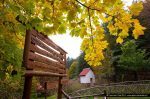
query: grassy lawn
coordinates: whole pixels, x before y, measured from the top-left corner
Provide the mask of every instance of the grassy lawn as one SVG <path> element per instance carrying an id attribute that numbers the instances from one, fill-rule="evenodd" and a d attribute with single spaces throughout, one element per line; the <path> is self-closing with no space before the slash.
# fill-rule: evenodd
<path id="1" fill-rule="evenodd" d="M 56 99 L 56 96 L 54 94 L 53 96 L 47 97 L 47 99 Z M 39 98 L 42 99 L 46 99 L 44 98 Z"/>
<path id="2" fill-rule="evenodd" d="M 107 99 L 150 99 L 150 97 L 110 97 Z"/>
<path id="3" fill-rule="evenodd" d="M 56 96 L 54 95 L 52 96 L 47 97 L 47 99 L 56 99 Z M 45 97 L 39 97 L 37 98 L 36 96 L 36 99 L 45 99 Z M 35 99 L 35 97 L 34 97 L 30 99 Z"/>
<path id="4" fill-rule="evenodd" d="M 150 99 L 150 97 L 107 97 L 107 99 Z M 47 99 L 56 99 L 56 95 L 52 95 L 54 96 L 47 97 Z M 105 99 L 102 97 L 96 97 L 98 98 L 89 97 L 88 99 Z M 43 97 L 38 97 L 40 98 L 36 98 L 37 99 L 46 99 Z M 80 98 L 82 99 L 86 99 L 88 98 Z M 35 99 L 35 98 L 34 98 L 34 99 Z"/>
<path id="5" fill-rule="evenodd" d="M 150 99 L 150 97 L 109 97 L 106 99 Z M 103 97 L 99 97 L 96 99 L 105 99 Z M 90 99 L 90 98 L 89 97 L 89 99 Z M 92 99 L 92 98 L 91 97 L 91 99 Z"/>
<path id="6" fill-rule="evenodd" d="M 150 99 L 150 97 L 107 97 L 107 99 Z M 105 99 L 103 97 L 99 97 L 95 98 L 94 97 L 91 97 L 87 98 L 80 98 L 83 99 Z"/>

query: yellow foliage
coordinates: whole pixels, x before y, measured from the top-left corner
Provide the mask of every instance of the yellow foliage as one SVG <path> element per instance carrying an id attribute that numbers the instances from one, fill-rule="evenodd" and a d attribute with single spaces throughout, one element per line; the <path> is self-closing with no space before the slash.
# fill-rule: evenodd
<path id="1" fill-rule="evenodd" d="M 107 27 L 111 35 L 116 36 L 116 42 L 122 44 L 125 37 L 129 36 L 129 32 L 130 28 L 134 28 L 132 32 L 135 39 L 137 39 L 139 36 L 144 34 L 144 32 L 143 32 L 145 28 L 141 26 L 138 20 L 133 17 L 139 15 L 139 14 L 143 7 L 141 2 L 139 2 L 135 3 L 126 9 L 125 10 L 124 3 L 120 0 L 56 0 L 52 1 L 46 0 L 35 0 L 37 1 L 31 0 L 25 0 L 14 2 L 8 0 L 4 5 L 0 2 L 0 10 L 4 9 L 3 10 L 4 12 L 1 19 L 1 16 L 0 19 L 0 29 L 5 37 L 9 38 L 17 43 L 19 47 L 23 48 L 23 37 L 25 33 L 25 29 L 35 28 L 35 29 L 46 34 L 55 34 L 59 32 L 65 33 L 66 28 L 67 29 L 71 30 L 75 30 L 71 33 L 76 36 L 80 36 L 83 40 L 81 48 L 86 53 L 85 58 L 91 66 L 97 66 L 101 65 L 101 62 L 104 58 L 103 51 L 107 48 L 108 44 L 106 40 L 105 39 L 105 32 L 101 25 L 103 23 L 108 23 Z M 19 19 L 18 20 L 22 22 L 23 23 L 21 23 L 16 20 L 17 16 L 18 15 L 19 15 Z M 2 24 L 4 23 L 9 23 L 7 24 Z M 22 25 L 20 26 L 18 28 L 18 25 Z"/>
<path id="2" fill-rule="evenodd" d="M 6 70 L 7 70 L 7 72 L 11 73 L 13 69 L 13 66 L 11 65 L 9 65 Z"/>
<path id="3" fill-rule="evenodd" d="M 106 47 L 107 49 L 108 44 L 106 40 L 104 40 L 104 36 L 105 36 L 103 32 L 105 31 L 100 27 L 96 27 L 99 28 L 98 32 L 94 32 L 92 36 L 94 37 L 90 38 L 86 38 L 84 39 L 82 44 L 81 49 L 84 50 L 86 55 L 85 54 L 85 59 L 88 63 L 89 65 L 94 66 L 98 66 L 102 65 L 101 62 L 104 58 L 103 51 Z"/>
<path id="4" fill-rule="evenodd" d="M 5 75 L 5 80 L 8 80 L 10 77 L 9 73 L 6 72 Z"/>
<path id="5" fill-rule="evenodd" d="M 118 43 L 122 44 L 123 40 L 121 37 L 118 37 L 116 41 Z"/>
<path id="6" fill-rule="evenodd" d="M 132 15 L 138 16 L 143 8 L 142 2 L 135 2 L 137 3 L 133 3 L 129 8 Z"/>
<path id="7" fill-rule="evenodd" d="M 97 11 L 96 15 L 98 15 L 99 20 L 100 20 L 104 23 L 108 23 L 107 27 L 109 30 L 110 34 L 115 36 L 117 37 L 116 42 L 117 43 L 122 44 L 125 38 L 129 36 L 129 29 L 134 27 L 133 34 L 133 35 L 136 40 L 139 36 L 144 34 L 143 30 L 145 29 L 145 28 L 141 26 L 138 20 L 133 18 L 133 15 L 138 15 L 142 9 L 143 7 L 141 2 L 135 3 L 134 4 L 130 6 L 128 10 L 124 9 L 124 5 L 122 1 L 120 0 L 103 0 L 103 4 L 108 5 L 103 8 L 106 11 L 102 12 L 100 10 L 99 14 Z M 83 39 L 83 42 L 81 48 L 86 53 L 85 58 L 86 61 L 92 66 L 98 66 L 102 65 L 101 62 L 104 58 L 103 51 L 107 48 L 108 44 L 106 40 L 105 41 L 105 36 L 103 28 L 98 26 L 97 28 L 96 23 L 92 23 L 92 27 L 94 27 L 95 24 L 96 30 L 93 30 L 93 32 L 91 35 L 87 36 Z M 88 21 L 85 23 L 87 27 L 91 27 L 90 26 Z M 95 2 L 92 0 L 88 1 L 91 2 Z M 94 8 L 96 7 L 95 5 Z"/>
<path id="8" fill-rule="evenodd" d="M 136 19 L 133 20 L 134 26 L 133 35 L 136 40 L 140 35 L 144 35 L 144 31 L 146 28 L 140 25 L 139 21 Z"/>

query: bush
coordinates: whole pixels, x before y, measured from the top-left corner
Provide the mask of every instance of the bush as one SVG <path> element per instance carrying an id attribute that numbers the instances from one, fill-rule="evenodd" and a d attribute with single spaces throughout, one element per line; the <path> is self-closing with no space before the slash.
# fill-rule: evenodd
<path id="1" fill-rule="evenodd" d="M 80 82 L 76 79 L 72 80 L 70 80 L 68 84 L 63 86 L 65 88 L 63 88 L 66 93 L 71 93 L 77 90 L 79 90 L 83 88 L 86 88 L 88 86 L 84 84 L 80 84 Z"/>
<path id="2" fill-rule="evenodd" d="M 2 80 L 4 81 L 0 81 L 0 95 L 1 99 L 21 99 L 23 90 L 23 83 L 21 79 L 18 79 L 18 77 L 11 77 L 13 78 Z"/>

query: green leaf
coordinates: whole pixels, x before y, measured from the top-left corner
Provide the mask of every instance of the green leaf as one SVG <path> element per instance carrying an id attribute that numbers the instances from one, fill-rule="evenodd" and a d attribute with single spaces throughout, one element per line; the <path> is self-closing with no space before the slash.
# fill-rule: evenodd
<path id="1" fill-rule="evenodd" d="M 21 23 L 26 23 L 27 21 L 26 17 L 22 15 L 19 15 L 19 21 L 23 22 Z"/>
<path id="2" fill-rule="evenodd" d="M 81 29 L 79 28 L 74 28 L 76 29 L 72 29 L 70 33 L 71 36 L 79 36 L 81 31 Z"/>
<path id="3" fill-rule="evenodd" d="M 53 34 L 54 32 L 54 31 L 53 27 L 43 27 L 43 29 L 44 33 L 49 34 Z"/>
<path id="4" fill-rule="evenodd" d="M 40 25 L 36 25 L 35 28 L 37 30 L 40 32 L 44 31 L 43 30 L 43 26 Z"/>
<path id="5" fill-rule="evenodd" d="M 66 27 L 62 24 L 61 24 L 58 29 L 58 33 L 62 34 L 65 33 L 66 33 Z"/>
<path id="6" fill-rule="evenodd" d="M 75 34 L 75 29 L 72 29 L 70 33 L 71 36 L 74 36 Z"/>
<path id="7" fill-rule="evenodd" d="M 13 3 L 14 4 L 10 4 L 10 8 L 14 11 L 18 13 L 20 12 L 20 8 L 16 5 Z"/>
<path id="8" fill-rule="evenodd" d="M 85 26 L 84 28 L 81 29 L 80 37 L 83 38 L 84 38 L 85 35 L 87 35 L 87 31 L 85 30 L 87 30 Z"/>
<path id="9" fill-rule="evenodd" d="M 17 25 L 19 29 L 19 31 L 24 32 L 25 32 L 26 29 L 24 25 L 20 24 Z"/>
<path id="10" fill-rule="evenodd" d="M 26 25 L 27 30 L 28 29 L 32 29 L 32 25 L 28 23 Z"/>
<path id="11" fill-rule="evenodd" d="M 32 27 L 36 27 L 38 25 L 40 25 L 38 24 L 42 22 L 42 20 L 37 17 L 36 17 L 34 18 L 29 22 L 31 23 Z"/>
<path id="12" fill-rule="evenodd" d="M 71 10 L 68 12 L 67 19 L 68 20 L 70 21 L 74 20 L 74 19 L 76 15 L 76 14 L 75 10 Z"/>
<path id="13" fill-rule="evenodd" d="M 25 8 L 28 13 L 29 14 L 33 14 L 35 9 L 34 10 L 35 6 L 34 3 L 36 3 L 31 0 L 29 0 L 27 1 L 26 2 L 24 5 Z"/>
<path id="14" fill-rule="evenodd" d="M 52 12 L 50 8 L 46 7 L 45 10 L 44 8 L 42 13 L 44 17 L 49 19 L 51 17 L 50 14 Z"/>

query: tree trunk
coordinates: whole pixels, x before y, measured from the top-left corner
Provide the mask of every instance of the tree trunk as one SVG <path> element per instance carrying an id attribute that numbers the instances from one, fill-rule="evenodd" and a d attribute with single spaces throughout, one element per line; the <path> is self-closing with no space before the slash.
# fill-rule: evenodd
<path id="1" fill-rule="evenodd" d="M 137 81 L 138 79 L 137 71 L 134 71 L 134 80 Z"/>

